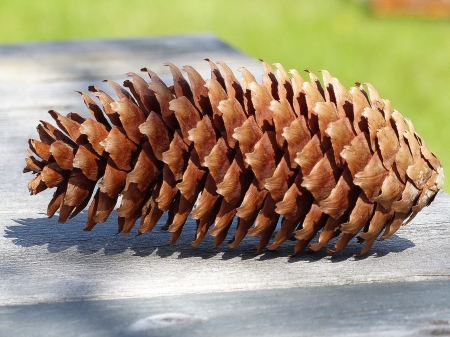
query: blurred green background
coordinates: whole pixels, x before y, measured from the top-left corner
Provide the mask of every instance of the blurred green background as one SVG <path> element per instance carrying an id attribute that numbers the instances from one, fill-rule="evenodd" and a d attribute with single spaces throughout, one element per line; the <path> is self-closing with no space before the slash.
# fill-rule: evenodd
<path id="1" fill-rule="evenodd" d="M 210 32 L 243 52 L 271 63 L 280 62 L 287 68 L 318 70 L 327 69 L 347 87 L 352 86 L 356 81 L 373 83 L 383 97 L 391 100 L 393 107 L 412 120 L 418 133 L 423 137 L 429 147 L 441 160 L 445 168 L 450 169 L 450 156 L 446 148 L 450 143 L 450 21 L 408 17 L 379 17 L 373 14 L 367 1 L 345 0 L 279 0 L 273 1 L 251 0 L 169 0 L 165 1 L 143 0 L 122 1 L 114 0 L 80 0 L 76 1 L 54 0 L 31 1 L 27 0 L 0 0 L 0 43 L 16 43 L 28 41 L 48 41 L 80 39 L 137 37 Z M 444 188 L 450 193 L 450 182 Z"/>

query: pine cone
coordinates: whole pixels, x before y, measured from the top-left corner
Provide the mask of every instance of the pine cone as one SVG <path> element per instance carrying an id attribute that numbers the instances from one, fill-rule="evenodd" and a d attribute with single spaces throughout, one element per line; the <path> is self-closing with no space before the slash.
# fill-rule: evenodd
<path id="1" fill-rule="evenodd" d="M 32 195 L 49 188 L 57 187 L 46 213 L 51 218 L 59 208 L 59 222 L 63 223 L 85 209 L 91 198 L 85 230 L 90 230 L 98 223 L 106 221 L 121 194 L 121 205 L 117 210 L 119 231 L 127 235 L 140 217 L 139 234 L 150 232 L 164 213 L 169 212 L 164 228 L 171 232 L 170 246 L 176 242 L 189 214 L 198 223 L 192 246 L 198 245 L 213 224 L 210 234 L 216 237 L 215 246 L 222 244 L 236 216 L 237 227 L 229 246 L 234 248 L 247 235 L 260 237 L 258 252 L 267 245 L 281 216 L 281 226 L 268 249 L 273 250 L 290 237 L 297 239 L 294 254 L 301 252 L 320 230 L 319 241 L 309 246 L 311 250 L 316 251 L 338 236 L 333 253 L 342 249 L 359 233 L 358 239 L 365 244 L 360 254 L 366 253 L 384 229 L 381 239 L 388 238 L 432 201 L 443 184 L 443 170 L 439 161 L 427 148 L 410 121 L 391 108 L 390 102 L 381 98 L 376 90 L 368 83 L 368 94 L 359 82 L 349 91 L 326 71 L 322 71 L 323 86 L 314 74 L 308 71 L 310 81 L 305 81 L 296 70 L 290 70 L 291 78 L 281 65 L 277 63 L 275 73 L 267 63 L 263 62 L 264 73 L 261 85 L 245 68 L 239 69 L 242 74 L 242 86 L 236 79 L 229 67 L 221 61 L 218 66 L 208 60 L 211 68 L 211 79 L 205 80 L 190 66 L 184 67 L 189 83 L 174 64 L 168 63 L 175 85 L 167 87 L 155 73 L 145 68 L 151 79 L 149 83 L 134 73 L 128 73 L 132 80 L 123 82 L 128 91 L 113 81 L 107 81 L 119 98 L 115 100 L 93 85 L 88 90 L 99 100 L 100 106 L 87 93 L 79 92 L 94 119 L 86 119 L 73 112 L 65 117 L 54 111 L 49 111 L 59 129 L 44 121 L 37 127 L 40 140 L 29 140 L 29 147 L 40 159 L 28 152 L 25 171 L 37 174 L 27 185 Z"/>

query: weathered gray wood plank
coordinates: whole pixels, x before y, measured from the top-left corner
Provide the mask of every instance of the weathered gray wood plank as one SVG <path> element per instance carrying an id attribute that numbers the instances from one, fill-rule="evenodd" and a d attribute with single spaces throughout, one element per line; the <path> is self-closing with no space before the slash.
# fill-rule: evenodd
<path id="1" fill-rule="evenodd" d="M 0 287 L 0 304 L 30 303 L 71 299 L 95 299 L 168 295 L 194 293 L 206 293 L 227 291 L 353 284 L 358 283 L 416 281 L 434 279 L 448 279 L 450 275 L 450 265 L 448 245 L 450 234 L 445 217 L 450 199 L 448 195 L 440 194 L 434 205 L 425 210 L 415 221 L 404 228 L 392 239 L 376 243 L 368 256 L 362 259 L 352 257 L 362 247 L 354 241 L 341 253 L 335 256 L 328 256 L 323 252 L 312 254 L 305 253 L 293 259 L 286 257 L 292 252 L 293 244 L 288 242 L 277 251 L 254 256 L 256 241 L 248 239 L 234 250 L 225 246 L 216 250 L 212 249 L 212 239 L 208 238 L 199 247 L 193 248 L 189 244 L 194 235 L 195 223 L 189 222 L 179 242 L 173 247 L 165 246 L 169 238 L 168 233 L 157 231 L 148 235 L 124 237 L 115 235 L 116 227 L 115 221 L 111 220 L 88 233 L 83 232 L 84 216 L 78 217 L 66 225 L 59 225 L 54 219 L 49 220 L 42 214 L 45 204 L 38 201 L 41 209 L 34 205 L 31 209 L 4 211 L 1 216 L 4 234 L 1 239 L 0 272 L 2 276 Z"/>
<path id="2" fill-rule="evenodd" d="M 450 336 L 450 323 L 448 311 L 450 299 L 450 280 L 386 284 L 367 284 L 339 286 L 260 290 L 220 293 L 154 297 L 146 299 L 130 299 L 68 302 L 0 307 L 0 331 L 10 336 L 21 337 L 46 336 L 50 337 L 93 336 L 97 337 L 180 336 L 244 336 L 276 337 L 299 336 L 346 336 L 388 337 Z"/>
<path id="3" fill-rule="evenodd" d="M 211 237 L 195 249 L 189 244 L 194 235 L 195 224 L 189 220 L 178 243 L 173 247 L 166 247 L 169 235 L 156 229 L 154 233 L 137 237 L 133 233 L 128 237 L 116 236 L 115 216 L 89 233 L 82 232 L 86 215 L 81 214 L 63 226 L 45 217 L 44 212 L 53 191 L 47 191 L 38 196 L 30 197 L 25 187 L 31 175 L 21 174 L 28 138 L 36 137 L 35 128 L 39 119 L 49 119 L 45 110 L 52 108 L 64 113 L 74 111 L 86 113 L 81 98 L 73 90 L 84 90 L 90 84 L 101 85 L 101 79 L 124 80 L 127 71 L 138 72 L 141 67 L 146 66 L 161 73 L 168 83 L 167 70 L 161 63 L 169 60 L 180 66 L 190 64 L 196 66 L 205 77 L 209 72 L 205 57 L 228 62 L 233 70 L 243 66 L 261 74 L 258 63 L 210 36 L 209 35 L 116 41 L 88 41 L 48 44 L 26 44 L 14 46 L 0 46 L 0 244 L 0 305 L 23 304 L 72 300 L 91 300 L 173 296 L 227 292 L 370 283 L 407 282 L 450 279 L 450 257 L 448 245 L 450 237 L 449 215 L 450 195 L 440 193 L 433 205 L 427 208 L 412 222 L 392 238 L 383 242 L 376 242 L 370 253 L 364 258 L 354 259 L 353 254 L 359 252 L 361 246 L 354 241 L 337 256 L 329 256 L 323 252 L 312 254 L 305 253 L 293 259 L 287 257 L 292 251 L 294 243 L 288 242 L 275 252 L 266 252 L 254 257 L 256 241 L 248 238 L 234 250 L 225 245 L 214 251 Z"/>

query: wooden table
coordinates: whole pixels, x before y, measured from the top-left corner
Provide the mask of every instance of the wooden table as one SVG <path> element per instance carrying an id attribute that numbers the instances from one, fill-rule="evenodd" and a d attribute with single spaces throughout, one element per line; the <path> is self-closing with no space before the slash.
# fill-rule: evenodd
<path id="1" fill-rule="evenodd" d="M 114 217 L 89 232 L 82 232 L 86 214 L 81 214 L 63 226 L 45 216 L 46 205 L 54 191 L 30 197 L 26 187 L 30 175 L 22 174 L 28 138 L 36 138 L 35 127 L 40 119 L 50 120 L 46 110 L 53 109 L 65 114 L 74 111 L 87 115 L 81 97 L 72 90 L 85 90 L 91 83 L 108 90 L 100 80 L 107 79 L 122 81 L 126 79 L 125 73 L 147 67 L 160 74 L 166 83 L 170 82 L 169 72 L 162 62 L 170 61 L 179 66 L 194 65 L 205 78 L 210 72 L 205 58 L 226 61 L 233 70 L 245 66 L 260 78 L 262 71 L 258 62 L 209 35 L 158 38 L 25 44 L 0 46 L 0 335 L 15 336 L 250 336 L 349 336 L 450 335 L 450 228 L 449 224 L 450 196 L 440 192 L 435 202 L 389 240 L 375 243 L 370 253 L 363 258 L 353 258 L 362 246 L 354 242 L 336 256 L 329 256 L 324 252 L 306 253 L 289 260 L 294 243 L 288 242 L 274 252 L 265 251 L 254 256 L 257 241 L 248 238 L 233 250 L 224 245 L 217 249 L 212 248 L 213 238 L 207 238 L 200 246 L 193 248 L 190 244 L 196 225 L 190 221 L 175 247 L 166 246 L 170 234 L 156 230 L 148 235 L 123 237 L 117 234 Z"/>

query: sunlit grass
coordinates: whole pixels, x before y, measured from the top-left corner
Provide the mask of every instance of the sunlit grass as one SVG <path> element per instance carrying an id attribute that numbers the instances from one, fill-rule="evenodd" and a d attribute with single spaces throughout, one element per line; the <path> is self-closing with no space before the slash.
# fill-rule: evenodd
<path id="1" fill-rule="evenodd" d="M 196 0 L 151 1 L 147 0 L 119 1 L 110 0 L 46 1 L 0 0 L 0 43 L 13 43 L 27 41 L 47 41 L 77 39 L 133 37 L 210 32 L 247 54 L 271 62 L 281 62 L 286 68 L 309 69 L 316 72 L 321 69 L 327 69 L 349 88 L 355 81 L 372 83 L 382 96 L 391 100 L 394 108 L 413 121 L 417 131 L 425 140 L 428 146 L 441 160 L 445 168 L 450 168 L 450 157 L 446 148 L 450 141 L 450 22 L 408 18 L 380 18 L 372 15 L 366 3 L 347 0 L 279 0 L 275 1 L 241 0 L 214 1 Z M 445 188 L 450 193 L 450 183 Z"/>

